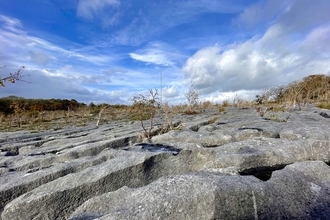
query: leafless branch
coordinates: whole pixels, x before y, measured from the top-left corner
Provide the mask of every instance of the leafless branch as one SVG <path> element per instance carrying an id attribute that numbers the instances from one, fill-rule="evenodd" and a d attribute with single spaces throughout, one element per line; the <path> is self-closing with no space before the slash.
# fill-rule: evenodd
<path id="1" fill-rule="evenodd" d="M 8 81 L 12 83 L 15 83 L 17 81 L 22 81 L 27 82 L 21 79 L 26 75 L 23 75 L 21 74 L 23 70 L 26 67 L 22 66 L 19 70 L 12 74 L 11 72 L 10 75 L 6 77 L 3 77 L 3 79 L 0 75 L 0 86 L 4 87 L 5 86 L 5 82 Z M 6 66 L 2 67 L 0 68 L 5 68 Z"/>

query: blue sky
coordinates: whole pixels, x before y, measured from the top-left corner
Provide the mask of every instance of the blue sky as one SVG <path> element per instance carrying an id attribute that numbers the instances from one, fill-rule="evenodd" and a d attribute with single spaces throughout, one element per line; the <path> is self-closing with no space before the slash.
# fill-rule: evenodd
<path id="1" fill-rule="evenodd" d="M 226 99 L 230 100 L 236 95 L 246 99 L 254 98 L 257 93 L 268 87 L 288 83 L 311 74 L 330 74 L 330 1 L 326 0 L 189 0 L 71 0 L 0 0 L 0 66 L 7 66 L 0 70 L 0 75 L 3 76 L 18 69 L 22 65 L 26 67 L 23 73 L 30 76 L 23 79 L 29 83 L 6 84 L 6 88 L 0 88 L 0 97 L 14 95 L 29 98 L 56 98 L 75 99 L 80 102 L 111 103 L 120 103 L 129 104 L 133 96 L 145 92 L 152 88 L 160 88 L 161 75 L 163 100 L 172 103 L 185 103 L 184 93 L 192 85 L 200 92 L 202 99 L 218 103 Z"/>

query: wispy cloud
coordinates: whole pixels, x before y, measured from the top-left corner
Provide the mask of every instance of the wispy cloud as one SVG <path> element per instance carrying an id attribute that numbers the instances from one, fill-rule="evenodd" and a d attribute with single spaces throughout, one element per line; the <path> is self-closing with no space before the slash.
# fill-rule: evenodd
<path id="1" fill-rule="evenodd" d="M 255 27 L 260 24 L 270 23 L 284 11 L 290 9 L 289 4 L 292 4 L 292 0 L 289 0 L 285 2 L 274 0 L 269 0 L 267 1 L 259 1 L 251 6 L 246 8 L 238 17 L 234 19 L 234 24 L 241 26 L 239 27 L 251 28 Z"/>
<path id="2" fill-rule="evenodd" d="M 78 16 L 81 16 L 88 19 L 92 19 L 92 18 L 100 16 L 100 13 L 108 7 L 110 6 L 112 7 L 117 6 L 121 3 L 117 0 L 92 0 L 94 1 L 86 0 L 79 0 L 79 2 L 77 8 L 77 12 Z"/>
<path id="3" fill-rule="evenodd" d="M 38 48 L 53 52 L 57 53 L 55 54 L 60 54 L 64 57 L 69 58 L 76 58 L 82 61 L 84 61 L 95 64 L 102 64 L 107 63 L 113 60 L 110 56 L 104 55 L 98 55 L 84 54 L 77 52 L 74 50 L 69 50 L 53 44 L 45 40 L 36 37 L 30 36 L 26 38 L 30 40 L 30 45 L 36 48 Z"/>
<path id="4" fill-rule="evenodd" d="M 43 98 L 60 97 L 58 98 L 79 97 L 84 101 L 95 100 L 102 98 L 102 100 L 110 99 L 111 95 L 111 91 L 105 90 L 103 91 L 96 88 L 104 85 L 111 85 L 112 81 L 117 81 L 115 77 L 108 75 L 104 72 L 104 65 L 109 66 L 115 59 L 107 54 L 98 53 L 92 48 L 87 49 L 76 44 L 71 44 L 71 48 L 69 49 L 62 45 L 52 43 L 48 40 L 31 35 L 26 32 L 20 20 L 6 16 L 0 14 L 0 55 L 1 59 L 0 64 L 2 66 L 6 65 L 8 67 L 0 71 L 5 72 L 14 72 L 22 65 L 27 66 L 23 73 L 30 76 L 27 80 L 32 83 L 23 84 L 16 90 L 10 85 L 7 86 L 5 91 L 2 92 L 2 96 L 16 94 L 22 90 L 26 97 L 33 96 Z M 124 101 L 116 97 L 112 97 L 111 100 Z M 120 83 L 125 84 L 125 82 Z"/>
<path id="5" fill-rule="evenodd" d="M 102 27 L 103 28 L 117 24 L 120 20 L 122 16 L 122 13 L 118 10 L 120 5 L 120 1 L 116 0 L 92 0 L 94 1 L 86 0 L 79 0 L 79 2 L 77 8 L 77 13 L 78 17 L 85 18 L 83 19 L 98 21 Z"/>
<path id="6" fill-rule="evenodd" d="M 70 58 L 76 59 L 76 61 L 81 61 L 90 63 L 94 65 L 99 65 L 111 62 L 114 59 L 110 56 L 102 54 L 98 55 L 83 53 L 76 52 L 75 50 L 69 50 L 60 46 L 53 44 L 46 40 L 33 36 L 29 35 L 24 31 L 20 21 L 6 16 L 1 15 L 0 20 L 3 22 L 2 29 L 0 29 L 0 47 L 1 51 L 0 54 L 9 58 L 6 60 L 2 60 L 2 62 L 7 62 L 11 63 L 11 60 L 15 60 L 23 65 L 28 65 L 28 62 L 39 64 L 44 66 L 46 64 L 51 60 L 55 61 L 58 60 L 66 60 Z M 19 58 L 16 54 L 20 54 Z"/>
<path id="7" fill-rule="evenodd" d="M 129 53 L 130 57 L 133 59 L 143 62 L 147 63 L 152 64 L 167 66 L 172 66 L 186 58 L 186 57 L 177 50 L 176 50 L 169 45 L 163 43 L 157 42 L 152 42 L 154 43 L 149 43 L 147 47 L 143 49 L 140 49 L 134 53 Z"/>
<path id="8" fill-rule="evenodd" d="M 240 1 L 228 1 L 206 0 L 201 1 L 197 0 L 184 1 L 186 2 L 178 1 L 160 1 L 156 3 L 148 1 L 140 2 L 121 2 L 119 11 L 125 11 L 121 24 L 116 32 L 110 35 L 109 39 L 122 45 L 127 45 L 138 46 L 146 42 L 148 42 L 155 37 L 167 31 L 171 34 L 172 28 L 195 21 L 198 16 L 209 13 L 222 14 L 233 14 L 242 10 L 243 6 Z M 199 24 L 203 26 L 208 24 Z M 136 10 L 137 7 L 140 10 Z"/>
<path id="9" fill-rule="evenodd" d="M 2 25 L 3 29 L 7 30 L 8 31 L 13 32 L 17 34 L 26 34 L 21 29 L 22 26 L 20 20 L 8 16 L 0 15 L 0 22 L 4 23 Z"/>

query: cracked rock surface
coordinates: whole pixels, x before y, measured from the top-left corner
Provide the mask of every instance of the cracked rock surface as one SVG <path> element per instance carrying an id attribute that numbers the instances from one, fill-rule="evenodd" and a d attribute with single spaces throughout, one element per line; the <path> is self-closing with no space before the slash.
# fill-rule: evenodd
<path id="1" fill-rule="evenodd" d="M 0 219 L 112 219 L 326 219 L 330 214 L 330 121 L 328 110 L 310 107 L 301 111 L 279 112 L 268 112 L 262 117 L 252 108 L 247 109 L 227 108 L 225 113 L 206 111 L 196 115 L 177 115 L 173 122 L 184 125 L 182 130 L 174 130 L 164 134 L 155 136 L 151 140 L 143 142 L 139 135 L 142 130 L 139 122 L 114 122 L 98 127 L 71 128 L 66 130 L 48 131 L 33 134 L 26 132 L 0 133 Z M 161 117 L 155 120 L 155 126 L 162 124 Z"/>

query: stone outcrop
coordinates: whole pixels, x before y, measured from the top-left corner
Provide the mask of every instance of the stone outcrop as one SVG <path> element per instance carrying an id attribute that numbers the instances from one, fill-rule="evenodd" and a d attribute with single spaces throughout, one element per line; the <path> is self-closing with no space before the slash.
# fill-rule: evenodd
<path id="1" fill-rule="evenodd" d="M 262 117 L 253 109 L 227 108 L 226 112 L 207 111 L 197 115 L 177 116 L 173 122 L 184 125 L 182 130 L 174 130 L 164 134 L 155 136 L 150 140 L 143 142 L 139 135 L 143 131 L 139 122 L 114 122 L 98 127 L 73 128 L 55 131 L 48 131 L 32 134 L 28 132 L 0 133 L 0 205 L 1 219 L 185 219 L 323 219 L 330 214 L 330 171 L 330 126 L 329 111 L 311 107 L 302 111 L 280 112 L 268 112 Z M 161 117 L 155 120 L 155 126 L 162 124 Z"/>
<path id="2" fill-rule="evenodd" d="M 330 167 L 324 163 L 319 161 L 301 162 L 286 166 L 283 170 L 273 172 L 271 180 L 264 182 L 251 176 L 225 175 L 220 173 L 202 172 L 163 177 L 148 185 L 137 189 L 124 187 L 116 191 L 92 198 L 79 207 L 71 216 L 71 220 L 100 218 L 99 219 L 213 219 L 327 219 L 330 214 L 330 188 L 329 181 L 324 181 L 330 178 Z"/>

